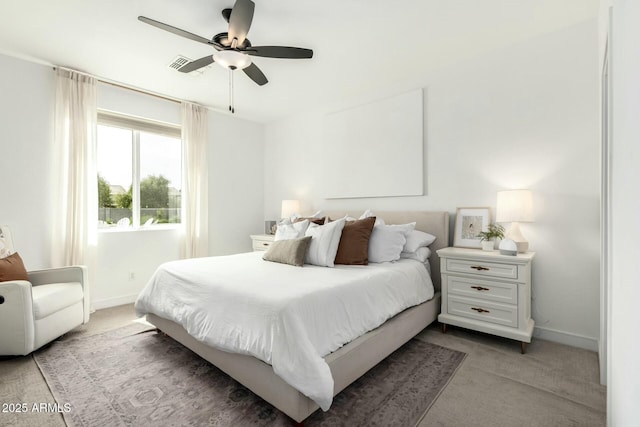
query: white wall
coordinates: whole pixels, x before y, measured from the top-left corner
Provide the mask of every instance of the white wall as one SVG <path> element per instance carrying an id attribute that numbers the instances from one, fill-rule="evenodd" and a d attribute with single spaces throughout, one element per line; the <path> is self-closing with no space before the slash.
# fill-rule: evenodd
<path id="1" fill-rule="evenodd" d="M 640 3 L 635 0 L 613 0 L 612 43 L 612 98 L 611 189 L 611 227 L 610 231 L 611 255 L 610 309 L 609 314 L 609 367 L 608 406 L 609 426 L 640 426 L 640 343 L 637 322 L 640 303 L 640 247 L 637 240 L 640 235 L 640 48 L 638 42 L 640 38 Z"/>
<path id="2" fill-rule="evenodd" d="M 50 267 L 51 239 L 51 169 L 55 83 L 52 67 L 36 64 L 0 54 L 0 94 L 0 176 L 3 186 L 0 208 L 0 222 L 11 226 L 16 246 L 29 270 Z M 210 110 L 209 115 L 210 218 L 210 254 L 232 253 L 251 250 L 249 234 L 263 231 L 263 153 L 264 127 Z M 160 263 L 179 258 L 179 230 L 118 231 L 99 232 L 98 240 L 98 260 L 95 282 L 92 287 L 92 300 L 94 309 L 131 302 Z M 179 104 L 105 84 L 100 84 L 98 90 L 98 106 L 102 108 L 173 123 L 180 123 L 180 111 Z"/>
<path id="3" fill-rule="evenodd" d="M 96 282 L 93 286 L 91 292 L 92 305 L 94 309 L 98 309 L 125 304 L 133 302 L 158 266 L 164 262 L 179 259 L 180 255 L 179 241 L 180 237 L 180 229 L 170 230 L 111 231 L 100 231 L 98 237 L 98 244 L 96 272 Z"/>
<path id="4" fill-rule="evenodd" d="M 599 198 L 598 71 L 597 24 L 596 19 L 451 66 L 426 75 L 421 81 L 404 82 L 358 99 L 341 99 L 330 105 L 267 126 L 265 160 L 265 219 L 279 218 L 279 200 L 295 198 L 303 200 L 308 211 L 315 209 L 446 210 L 454 214 L 457 206 L 489 206 L 495 209 L 496 191 L 511 188 L 529 188 L 533 190 L 537 222 L 523 225 L 523 232 L 530 242 L 530 250 L 537 252 L 533 273 L 533 316 L 536 321 L 536 335 L 597 351 L 599 300 L 598 290 L 599 276 Z M 416 88 L 425 88 L 425 195 L 421 197 L 402 197 L 338 200 L 322 200 L 318 183 L 333 170 L 323 170 L 319 161 L 323 147 L 323 118 L 327 113 Z M 390 140 L 387 155 L 393 156 L 394 145 Z"/>
<path id="5" fill-rule="evenodd" d="M 2 187 L 0 202 L 0 223 L 11 226 L 15 246 L 29 271 L 50 266 L 51 214 L 51 190 L 47 185 L 51 177 L 50 159 L 52 154 L 53 134 L 53 118 L 54 74 L 52 68 L 26 62 L 0 54 L 0 147 L 0 180 Z"/>
<path id="6" fill-rule="evenodd" d="M 209 138 L 210 142 L 209 159 L 209 255 L 221 255 L 251 251 L 252 246 L 249 235 L 264 232 L 263 210 L 264 196 L 264 125 L 242 120 L 227 115 L 209 112 Z"/>

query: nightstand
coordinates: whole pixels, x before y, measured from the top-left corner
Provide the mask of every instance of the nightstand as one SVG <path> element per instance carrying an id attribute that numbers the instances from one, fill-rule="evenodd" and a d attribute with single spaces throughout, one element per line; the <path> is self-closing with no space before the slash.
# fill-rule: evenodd
<path id="1" fill-rule="evenodd" d="M 276 235 L 263 234 L 258 235 L 250 235 L 252 241 L 252 245 L 253 251 L 266 251 L 273 242 Z"/>
<path id="2" fill-rule="evenodd" d="M 526 343 L 530 343 L 535 323 L 531 317 L 531 267 L 535 253 L 529 252 L 512 256 L 502 255 L 497 251 L 484 251 L 480 250 L 448 247 L 437 251 L 440 258 L 442 279 L 442 300 L 441 313 L 437 318 L 443 325 L 444 333 L 448 324 L 521 341 L 521 353 L 525 353 Z"/>

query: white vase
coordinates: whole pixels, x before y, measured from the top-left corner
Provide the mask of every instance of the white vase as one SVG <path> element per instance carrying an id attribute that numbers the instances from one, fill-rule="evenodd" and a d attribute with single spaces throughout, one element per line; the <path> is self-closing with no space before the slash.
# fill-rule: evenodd
<path id="1" fill-rule="evenodd" d="M 490 241 L 485 240 L 481 241 L 482 249 L 482 250 L 486 251 L 490 251 L 494 250 L 494 241 Z"/>

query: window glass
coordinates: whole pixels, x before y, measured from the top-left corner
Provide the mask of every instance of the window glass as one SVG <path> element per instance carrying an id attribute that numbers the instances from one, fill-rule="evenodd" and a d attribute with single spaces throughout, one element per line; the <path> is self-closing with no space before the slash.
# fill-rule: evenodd
<path id="1" fill-rule="evenodd" d="M 133 218 L 132 213 L 132 130 L 102 125 L 98 125 L 97 134 L 98 141 L 97 150 L 98 185 L 99 197 L 99 223 L 102 227 L 124 223 L 131 224 Z"/>
<path id="2" fill-rule="evenodd" d="M 178 127 L 142 121 L 127 117 L 105 113 L 99 116 L 97 140 L 99 207 L 99 224 L 100 228 L 119 227 L 151 227 L 157 224 L 173 224 L 181 222 L 182 164 L 182 144 Z"/>
<path id="3" fill-rule="evenodd" d="M 144 224 L 151 220 L 156 223 L 180 223 L 180 215 L 182 182 L 181 175 L 181 140 L 174 138 L 150 133 L 140 132 L 140 222 Z"/>

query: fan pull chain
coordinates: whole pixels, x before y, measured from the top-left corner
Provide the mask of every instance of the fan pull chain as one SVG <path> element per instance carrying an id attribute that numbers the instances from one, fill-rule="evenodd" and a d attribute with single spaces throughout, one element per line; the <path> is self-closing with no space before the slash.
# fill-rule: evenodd
<path id="1" fill-rule="evenodd" d="M 234 83 L 233 70 L 229 69 L 229 111 L 233 114 L 235 113 L 234 96 Z"/>
<path id="2" fill-rule="evenodd" d="M 232 101 L 231 97 L 232 91 L 232 81 L 231 83 L 232 77 L 232 73 L 230 69 L 229 72 L 229 83 L 228 102 L 229 106 L 228 108 L 231 113 L 232 109 L 232 105 L 231 107 Z"/>

